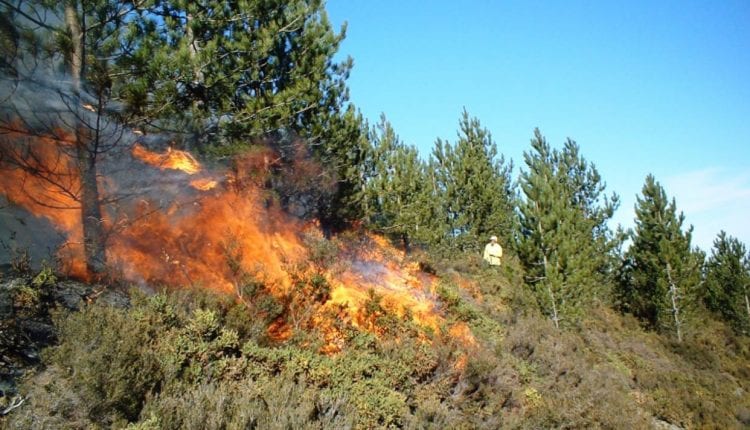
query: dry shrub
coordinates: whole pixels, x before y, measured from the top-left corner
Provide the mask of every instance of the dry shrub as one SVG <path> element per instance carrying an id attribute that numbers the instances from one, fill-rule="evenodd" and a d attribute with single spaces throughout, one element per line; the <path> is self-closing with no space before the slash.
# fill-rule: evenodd
<path id="1" fill-rule="evenodd" d="M 0 422 L 0 428 L 9 429 L 47 429 L 88 428 L 93 425 L 89 417 L 90 407 L 82 398 L 69 375 L 57 366 L 51 366 L 43 371 L 28 378 L 22 384 L 23 391 L 26 401 L 21 407 L 16 409 Z"/>
<path id="2" fill-rule="evenodd" d="M 158 358 L 149 346 L 160 331 L 146 320 L 131 317 L 127 311 L 99 305 L 86 307 L 82 312 L 72 314 L 58 322 L 61 344 L 52 353 L 52 362 L 69 372 L 68 376 L 93 420 L 105 424 L 119 419 L 136 420 L 147 394 L 154 389 L 162 378 Z"/>
<path id="3" fill-rule="evenodd" d="M 1 424 L 8 428 L 92 428 L 129 426 L 134 429 L 257 428 L 650 428 L 655 419 L 687 428 L 740 428 L 750 422 L 750 366 L 750 344 L 720 323 L 709 321 L 682 344 L 675 344 L 641 328 L 637 321 L 605 307 L 588 308 L 582 322 L 560 331 L 536 311 L 524 287 L 512 283 L 512 266 L 499 273 L 480 267 L 470 274 L 482 293 L 477 295 L 448 281 L 438 287 L 447 326 L 460 322 L 470 327 L 477 341 L 471 348 L 441 333 L 422 335 L 413 326 L 383 311 L 376 296 L 368 305 L 384 334 L 379 337 L 342 325 L 345 342 L 340 353 L 331 357 L 318 354 L 319 343 L 305 341 L 270 344 L 262 333 L 269 321 L 254 314 L 248 316 L 247 305 L 229 297 L 190 291 L 135 297 L 129 309 L 116 309 L 94 304 L 57 321 L 61 344 L 43 356 L 48 369 L 25 381 L 19 391 L 30 399 Z M 256 300 L 254 310 L 264 307 Z"/>
<path id="4" fill-rule="evenodd" d="M 555 329 L 549 321 L 532 318 L 520 318 L 518 323 L 510 328 L 505 346 L 509 352 L 523 363 L 521 368 L 533 369 L 523 379 L 533 390 L 534 398 L 528 400 L 527 416 L 523 426 L 533 428 L 647 428 L 648 414 L 641 410 L 632 398 L 629 378 L 620 369 L 593 353 L 580 336 L 573 332 Z"/>
<path id="5" fill-rule="evenodd" d="M 631 395 L 640 408 L 663 421 L 686 428 L 739 428 L 742 424 L 739 415 L 742 408 L 750 405 L 750 400 L 743 394 L 749 390 L 747 372 L 748 353 L 745 340 L 734 336 L 730 329 L 717 322 L 705 321 L 701 331 L 697 331 L 682 343 L 675 343 L 652 332 L 644 332 L 632 317 L 622 316 L 607 308 L 598 308 L 592 310 L 579 335 L 594 354 L 607 358 L 611 365 L 627 378 L 631 390 Z"/>
<path id="6" fill-rule="evenodd" d="M 297 382 L 289 375 L 279 375 L 272 379 L 231 381 L 183 386 L 178 385 L 150 400 L 144 408 L 142 414 L 144 421 L 157 416 L 161 430 L 173 429 L 178 430 L 245 429 L 314 429 L 351 427 L 348 414 L 344 412 L 345 407 L 340 401 L 324 399 L 317 389 Z"/>

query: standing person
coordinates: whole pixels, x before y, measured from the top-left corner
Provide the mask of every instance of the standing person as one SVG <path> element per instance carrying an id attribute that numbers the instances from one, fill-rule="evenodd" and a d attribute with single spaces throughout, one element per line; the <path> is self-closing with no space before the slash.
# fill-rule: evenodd
<path id="1" fill-rule="evenodd" d="M 490 241 L 484 248 L 483 258 L 489 265 L 494 266 L 500 266 L 503 253 L 503 249 L 497 242 L 497 236 L 491 236 Z"/>

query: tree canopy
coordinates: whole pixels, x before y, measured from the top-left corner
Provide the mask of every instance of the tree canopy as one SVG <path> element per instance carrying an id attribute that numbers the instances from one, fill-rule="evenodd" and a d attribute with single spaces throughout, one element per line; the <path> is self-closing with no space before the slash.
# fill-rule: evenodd
<path id="1" fill-rule="evenodd" d="M 652 175 L 648 175 L 642 190 L 642 196 L 638 197 L 635 209 L 636 213 L 636 226 L 632 238 L 633 242 L 625 256 L 624 265 L 624 277 L 620 290 L 620 298 L 623 309 L 644 320 L 650 327 L 673 334 L 681 341 L 696 304 L 697 289 L 701 281 L 700 274 L 704 256 L 691 248 L 692 226 L 683 231 L 684 215 L 677 212 L 675 200 L 669 200 L 663 188 Z"/>
<path id="2" fill-rule="evenodd" d="M 705 303 L 708 308 L 730 324 L 736 331 L 746 334 L 750 334 L 750 302 L 749 298 L 750 282 L 750 257 L 744 244 L 737 239 L 721 231 L 713 243 L 711 254 L 707 260 L 705 271 Z"/>
<path id="3" fill-rule="evenodd" d="M 527 271 L 527 280 L 534 290 L 542 308 L 557 325 L 565 319 L 573 320 L 597 299 L 604 299 L 609 290 L 611 254 L 617 243 L 607 224 L 618 204 L 618 195 L 607 196 L 603 194 L 605 186 L 596 168 L 581 156 L 578 145 L 570 139 L 566 141 L 562 149 L 552 149 L 537 128 L 531 141 L 532 150 L 524 154 L 526 169 L 521 172 L 520 183 L 523 199 L 519 205 L 520 227 L 517 238 L 518 253 Z"/>

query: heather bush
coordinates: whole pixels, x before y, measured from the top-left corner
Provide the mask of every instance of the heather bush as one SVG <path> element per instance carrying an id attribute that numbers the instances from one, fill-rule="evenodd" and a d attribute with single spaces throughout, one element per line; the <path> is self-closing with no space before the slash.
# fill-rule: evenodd
<path id="1" fill-rule="evenodd" d="M 647 425 L 646 415 L 630 397 L 631 386 L 627 375 L 603 357 L 594 353 L 581 337 L 572 332 L 555 329 L 551 322 L 537 318 L 521 318 L 509 331 L 505 346 L 512 356 L 519 360 L 517 366 L 522 383 L 526 386 L 524 399 L 528 410 L 524 425 L 533 428 L 641 428 Z"/>
<path id="2" fill-rule="evenodd" d="M 164 391 L 147 403 L 143 411 L 144 423 L 158 416 L 159 428 L 163 430 L 172 429 L 178 430 L 189 429 L 203 430 L 218 429 L 310 429 L 343 428 L 352 426 L 343 402 L 323 398 L 317 388 L 296 381 L 289 374 L 280 374 L 272 378 L 266 377 L 258 380 L 246 379 L 237 381 L 213 382 L 195 385 L 175 385 Z"/>
<path id="3" fill-rule="evenodd" d="M 68 372 L 55 365 L 48 366 L 45 370 L 23 382 L 20 390 L 27 399 L 22 407 L 16 409 L 10 414 L 0 421 L 0 428 L 7 429 L 74 429 L 97 428 L 90 416 L 91 408 L 89 402 L 82 397 L 80 388 L 74 384 L 74 380 Z"/>
<path id="4" fill-rule="evenodd" d="M 165 331 L 152 326 L 148 318 L 141 319 L 127 311 L 101 305 L 93 305 L 59 320 L 60 345 L 51 352 L 50 362 L 66 372 L 92 420 L 106 424 L 121 418 L 134 421 L 138 416 L 148 393 L 157 388 L 163 377 L 158 357 L 152 347 L 156 339 L 152 334 Z"/>

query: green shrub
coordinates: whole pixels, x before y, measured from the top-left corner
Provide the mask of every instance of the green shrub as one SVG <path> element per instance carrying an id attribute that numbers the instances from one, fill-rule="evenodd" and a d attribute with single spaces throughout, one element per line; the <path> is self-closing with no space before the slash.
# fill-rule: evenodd
<path id="1" fill-rule="evenodd" d="M 15 289 L 13 296 L 13 305 L 19 317 L 32 316 L 38 314 L 41 303 L 41 294 L 39 289 L 24 284 Z"/>
<path id="2" fill-rule="evenodd" d="M 153 331 L 147 324 L 131 317 L 126 311 L 100 305 L 86 307 L 81 313 L 73 313 L 59 321 L 60 345 L 53 352 L 51 361 L 62 369 L 66 369 L 73 385 L 81 397 L 90 416 L 95 422 L 110 423 L 119 418 L 133 420 L 138 417 L 147 394 L 157 387 L 162 378 L 158 358 L 149 346 L 154 341 L 148 334 Z"/>
<path id="3" fill-rule="evenodd" d="M 52 268 L 45 263 L 47 262 L 43 262 L 42 267 L 38 274 L 32 279 L 31 283 L 35 288 L 48 287 L 53 285 L 57 282 L 57 278 L 54 273 Z"/>

